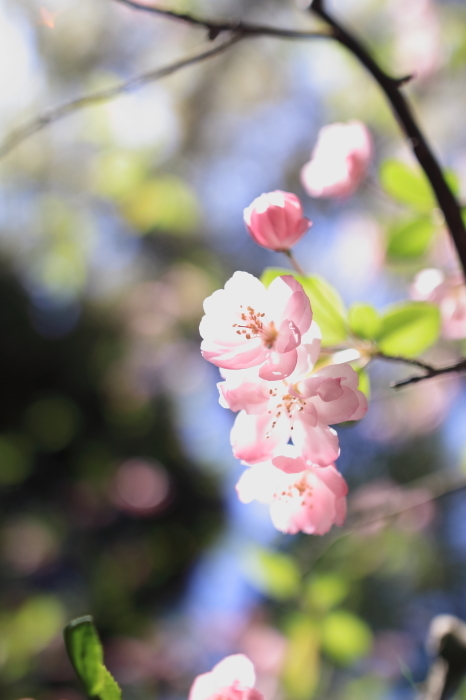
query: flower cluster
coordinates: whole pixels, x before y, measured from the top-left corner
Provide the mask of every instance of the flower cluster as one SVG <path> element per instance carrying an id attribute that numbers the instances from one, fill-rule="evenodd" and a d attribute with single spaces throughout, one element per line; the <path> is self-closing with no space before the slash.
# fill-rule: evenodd
<path id="1" fill-rule="evenodd" d="M 238 413 L 231 435 L 233 454 L 249 467 L 236 487 L 241 501 L 258 500 L 269 504 L 272 519 L 278 530 L 290 533 L 324 534 L 334 524 L 342 524 L 345 516 L 346 484 L 333 463 L 339 456 L 339 438 L 331 425 L 362 418 L 367 409 L 366 399 L 358 389 L 358 374 L 347 364 L 316 366 L 320 353 L 320 331 L 313 319 L 310 301 L 301 284 L 291 275 L 278 276 L 267 289 L 257 278 L 245 272 L 236 272 L 223 289 L 215 292 L 204 301 L 205 314 L 200 325 L 202 356 L 220 368 L 223 380 L 218 384 L 221 405 Z"/>
<path id="2" fill-rule="evenodd" d="M 338 436 L 332 425 L 361 419 L 367 411 L 367 401 L 358 388 L 358 376 L 349 364 L 331 364 L 319 362 L 321 333 L 313 318 L 310 301 L 301 284 L 291 275 L 278 276 L 267 288 L 255 277 L 245 272 L 235 272 L 224 288 L 213 293 L 204 303 L 205 314 L 200 323 L 201 351 L 204 358 L 219 367 L 223 380 L 218 385 L 221 405 L 237 413 L 231 436 L 232 453 L 248 467 L 237 485 L 238 496 L 242 502 L 260 501 L 269 505 L 272 521 L 277 529 L 287 533 L 325 534 L 334 524 L 342 525 L 345 519 L 347 486 L 334 464 L 340 453 Z M 331 124 L 321 130 L 310 160 L 302 169 L 302 183 L 309 195 L 316 197 L 343 197 L 352 194 L 365 176 L 372 152 L 372 138 L 364 124 L 354 121 L 347 124 Z M 292 259 L 290 250 L 310 228 L 312 222 L 304 217 L 301 203 L 295 194 L 278 190 L 258 196 L 244 212 L 244 221 L 249 234 L 258 245 L 273 251 L 285 253 Z"/>

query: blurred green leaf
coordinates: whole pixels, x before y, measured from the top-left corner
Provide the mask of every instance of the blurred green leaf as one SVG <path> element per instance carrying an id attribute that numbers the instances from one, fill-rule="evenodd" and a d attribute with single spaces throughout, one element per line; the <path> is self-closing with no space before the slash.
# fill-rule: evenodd
<path id="1" fill-rule="evenodd" d="M 245 564 L 245 572 L 247 577 L 254 586 L 259 590 L 272 598 L 280 599 L 288 599 L 294 597 L 299 592 L 301 581 L 301 576 L 298 568 L 292 557 L 281 553 L 272 552 L 264 549 L 254 548 L 247 553 Z"/>
<path id="2" fill-rule="evenodd" d="M 315 693 L 319 679 L 320 670 L 319 639 L 319 630 L 315 621 L 311 618 L 302 614 L 296 614 L 288 622 L 287 634 L 288 638 L 288 646 L 282 676 L 287 696 L 294 700 L 310 700 Z"/>
<path id="3" fill-rule="evenodd" d="M 422 302 L 410 302 L 395 306 L 382 316 L 382 327 L 378 339 L 378 346 L 382 352 L 392 355 L 398 355 L 413 357 L 423 352 L 437 340 L 440 332 L 440 313 L 437 306 Z"/>
<path id="4" fill-rule="evenodd" d="M 49 644 L 62 627 L 64 622 L 64 612 L 62 604 L 52 595 L 38 595 L 30 598 L 21 606 L 19 610 L 10 617 L 6 635 L 7 639 L 8 656 L 13 660 L 20 659 L 39 652 Z"/>
<path id="5" fill-rule="evenodd" d="M 381 328 L 381 320 L 377 310 L 373 307 L 366 304 L 358 303 L 352 305 L 349 310 L 349 322 L 350 330 L 357 336 L 364 339 L 375 339 L 377 338 Z"/>
<path id="6" fill-rule="evenodd" d="M 311 302 L 314 319 L 319 326 L 322 334 L 322 347 L 335 345 L 345 340 L 347 335 L 346 309 L 338 292 L 325 280 L 317 276 L 303 276 L 282 268 L 266 268 L 260 279 L 267 288 L 277 276 L 292 274 L 302 285 Z"/>
<path id="7" fill-rule="evenodd" d="M 410 205 L 420 211 L 425 212 L 430 210 L 436 206 L 436 204 L 432 190 L 429 183 L 424 174 L 420 169 L 411 167 L 400 161 L 392 160 L 387 160 L 381 164 L 380 173 L 380 177 L 381 183 L 386 192 L 396 200 L 402 203 Z"/>
<path id="8" fill-rule="evenodd" d="M 370 399 L 371 393 L 370 379 L 368 374 L 365 370 L 360 368 L 356 370 L 359 378 L 359 384 L 358 388 L 365 395 L 367 399 Z"/>
<path id="9" fill-rule="evenodd" d="M 0 485 L 6 485 L 17 484 L 23 481 L 29 475 L 32 465 L 32 451 L 30 442 L 26 436 L 20 433 L 7 433 L 0 435 Z"/>
<path id="10" fill-rule="evenodd" d="M 172 176 L 164 176 L 147 180 L 139 185 L 122 203 L 122 212 L 124 216 L 137 231 L 144 234 L 154 229 L 182 235 L 192 232 L 198 224 L 200 219 L 200 212 L 196 196 L 187 183 L 179 178 Z"/>
<path id="11" fill-rule="evenodd" d="M 398 223 L 389 231 L 389 238 L 387 248 L 387 254 L 391 257 L 411 260 L 424 255 L 427 251 L 432 241 L 435 231 L 435 225 L 431 218 L 426 216 L 422 216 L 411 220 Z"/>
<path id="12" fill-rule="evenodd" d="M 352 613 L 346 611 L 340 610 L 331 613 L 323 619 L 321 631 L 322 635 L 322 647 L 325 652 L 337 662 L 343 665 L 350 665 L 356 661 L 369 653 L 372 643 L 372 634 L 369 628 L 363 620 Z"/>
<path id="13" fill-rule="evenodd" d="M 328 573 L 322 574 L 312 575 L 306 586 L 306 600 L 311 607 L 322 612 L 326 612 L 340 603 L 345 599 L 349 592 L 348 583 L 342 577 L 335 574 Z"/>
<path id="14" fill-rule="evenodd" d="M 104 665 L 102 647 L 91 616 L 85 616 L 76 619 L 67 625 L 64 631 L 65 642 L 67 651 L 76 673 L 85 691 L 91 699 L 102 700 L 121 700 L 121 691 L 117 684 Z"/>
<path id="15" fill-rule="evenodd" d="M 76 404 L 63 396 L 41 398 L 31 404 L 26 411 L 25 420 L 27 426 L 42 448 L 49 451 L 58 451 L 68 445 L 78 431 L 81 418 Z"/>

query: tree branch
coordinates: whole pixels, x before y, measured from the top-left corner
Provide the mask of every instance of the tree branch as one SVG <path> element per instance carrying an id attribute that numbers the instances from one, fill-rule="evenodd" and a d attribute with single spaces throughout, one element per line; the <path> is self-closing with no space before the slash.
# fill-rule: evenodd
<path id="1" fill-rule="evenodd" d="M 243 35 L 239 31 L 225 41 L 210 49 L 190 56 L 168 65 L 131 78 L 113 87 L 103 89 L 78 98 L 54 108 L 50 109 L 28 123 L 12 132 L 0 146 L 0 158 L 5 156 L 24 140 L 65 116 L 78 110 L 86 107 L 110 100 L 114 97 L 148 83 L 153 82 L 170 75 L 185 67 L 191 66 L 222 53 L 242 39 Z"/>
<path id="2" fill-rule="evenodd" d="M 398 388 L 412 384 L 415 384 L 428 379 L 450 373 L 460 373 L 466 371 L 466 357 L 453 364 L 443 367 L 437 367 L 418 359 L 399 356 L 392 356 L 381 352 L 377 352 L 372 357 L 389 361 L 412 365 L 423 370 L 425 374 L 413 376 L 392 384 L 392 388 Z"/>
<path id="3" fill-rule="evenodd" d="M 227 22 L 229 21 L 217 21 L 171 10 L 139 3 L 135 0 L 116 0 L 117 2 L 137 10 L 143 11 L 177 21 L 178 21 L 207 30 L 209 38 L 214 39 L 221 33 L 226 32 L 239 33 L 245 37 L 270 36 L 285 39 L 303 39 L 326 38 L 332 37 L 333 32 L 307 32 L 239 21 Z"/>
<path id="4" fill-rule="evenodd" d="M 333 29 L 333 38 L 348 49 L 372 75 L 383 91 L 401 127 L 408 139 L 414 154 L 425 173 L 435 194 L 439 206 L 443 213 L 457 252 L 466 279 L 466 229 L 461 216 L 461 209 L 455 197 L 448 186 L 442 171 L 426 139 L 415 120 L 410 107 L 400 90 L 400 80 L 392 78 L 381 69 L 363 45 L 345 29 L 326 11 L 324 0 L 313 0 L 308 9 L 326 22 Z"/>

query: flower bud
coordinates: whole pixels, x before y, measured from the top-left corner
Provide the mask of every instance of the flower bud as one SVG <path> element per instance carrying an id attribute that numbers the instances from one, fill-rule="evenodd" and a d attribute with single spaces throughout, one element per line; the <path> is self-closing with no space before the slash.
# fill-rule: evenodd
<path id="1" fill-rule="evenodd" d="M 276 190 L 270 193 L 263 194 L 254 200 L 250 206 L 244 210 L 244 220 L 248 231 L 256 243 L 265 248 L 279 252 L 287 251 L 299 241 L 313 223 L 304 217 L 301 203 L 297 196 L 291 193 Z"/>
<path id="2" fill-rule="evenodd" d="M 346 197 L 351 195 L 358 187 L 365 175 L 373 152 L 372 139 L 370 132 L 364 124 L 355 120 L 347 123 L 336 123 L 325 126 L 319 132 L 317 142 L 311 155 L 311 160 L 302 167 L 301 174 L 301 180 L 304 188 L 311 197 Z"/>

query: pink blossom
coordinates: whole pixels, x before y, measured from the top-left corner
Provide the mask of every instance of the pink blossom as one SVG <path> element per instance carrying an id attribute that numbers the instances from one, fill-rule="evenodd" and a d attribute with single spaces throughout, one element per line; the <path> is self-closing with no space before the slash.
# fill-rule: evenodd
<path id="1" fill-rule="evenodd" d="M 423 270 L 416 275 L 410 291 L 413 299 L 418 300 L 429 301 L 439 306 L 442 319 L 442 335 L 446 338 L 452 340 L 466 338 L 466 287 L 460 273 L 446 277 L 442 271 L 434 268 L 429 268 Z"/>
<path id="2" fill-rule="evenodd" d="M 297 196 L 291 193 L 276 190 L 270 193 L 264 194 L 254 200 L 250 206 L 244 210 L 244 219 L 248 232 L 257 244 L 263 247 L 279 252 L 287 251 L 298 242 L 313 223 L 308 219 L 303 217 L 303 212 L 301 203 Z"/>
<path id="3" fill-rule="evenodd" d="M 203 357 L 221 368 L 238 370 L 253 367 L 259 367 L 259 377 L 265 380 L 276 380 L 289 376 L 295 369 L 298 359 L 298 349 L 302 342 L 303 335 L 309 330 L 312 320 L 312 313 L 309 300 L 302 287 L 290 274 L 276 278 L 267 289 L 257 278 L 245 272 L 235 272 L 222 290 L 218 290 L 204 301 L 205 316 L 201 320 L 200 333 L 203 338 L 201 349 Z"/>
<path id="4" fill-rule="evenodd" d="M 225 374 L 226 380 L 218 385 L 220 393 L 220 403 L 224 406 L 239 412 L 231 433 L 231 440 L 234 456 L 250 464 L 254 464 L 274 458 L 276 451 L 282 448 L 291 438 L 305 460 L 324 467 L 339 457 L 339 443 L 337 434 L 330 426 L 344 421 L 361 419 L 367 411 L 367 401 L 363 393 L 358 390 L 358 375 L 347 362 L 325 367 L 310 375 L 298 377 L 295 373 L 286 380 L 273 382 L 255 381 L 252 371 L 234 377 L 231 373 Z"/>
<path id="5" fill-rule="evenodd" d="M 262 693 L 255 689 L 255 674 L 254 667 L 249 658 L 242 654 L 238 654 L 227 657 L 217 664 L 210 672 L 197 676 L 191 687 L 188 700 L 264 700 Z"/>
<path id="6" fill-rule="evenodd" d="M 301 171 L 301 180 L 304 188 L 311 197 L 345 197 L 351 195 L 358 187 L 365 175 L 373 151 L 372 138 L 368 129 L 363 123 L 355 120 L 347 123 L 337 123 L 325 126 L 319 132 L 317 142 L 312 152 L 310 161 L 304 165 Z"/>
<path id="7" fill-rule="evenodd" d="M 301 532 L 322 535 L 329 531 L 334 524 L 343 525 L 346 515 L 346 497 L 348 490 L 346 482 L 333 464 L 322 468 L 304 461 L 295 448 L 288 446 L 280 457 L 284 464 L 288 463 L 292 469 L 299 466 L 300 471 L 288 473 L 278 468 L 270 461 L 252 466 L 243 473 L 236 487 L 239 498 L 244 504 L 256 500 L 270 506 L 270 513 L 273 524 L 278 530 L 290 534 Z"/>

